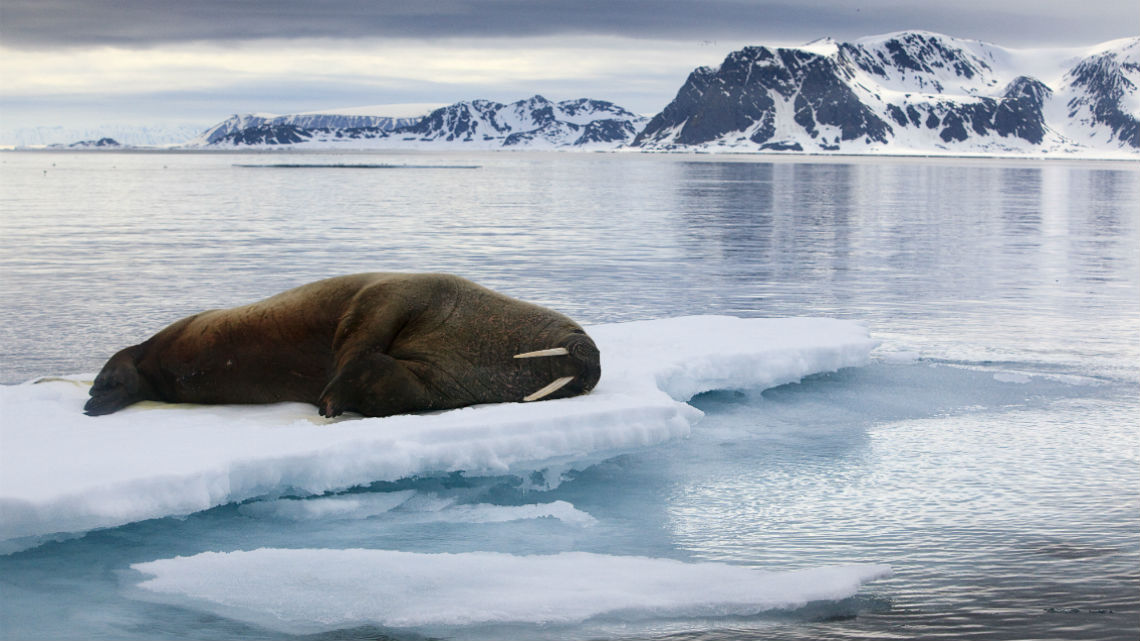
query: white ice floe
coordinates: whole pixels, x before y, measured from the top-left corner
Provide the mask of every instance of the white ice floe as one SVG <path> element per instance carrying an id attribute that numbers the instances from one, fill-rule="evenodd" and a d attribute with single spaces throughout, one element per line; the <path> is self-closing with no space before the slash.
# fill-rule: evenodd
<path id="1" fill-rule="evenodd" d="M 458 471 L 473 475 L 559 470 L 688 435 L 701 413 L 684 402 L 696 394 L 716 389 L 766 388 L 799 380 L 806 375 L 865 364 L 875 344 L 857 322 L 818 318 L 756 319 L 704 316 L 594 326 L 587 329 L 601 349 L 603 375 L 596 389 L 587 396 L 542 402 L 484 405 L 445 412 L 380 418 L 321 419 L 312 405 L 293 403 L 264 406 L 200 406 L 141 403 L 114 414 L 95 418 L 81 414 L 90 381 L 62 380 L 0 387 L 0 552 L 34 545 L 38 537 L 86 531 L 157 517 L 188 514 L 227 503 L 286 492 L 318 494 L 373 482 Z"/>
<path id="2" fill-rule="evenodd" d="M 151 598 L 182 603 L 277 630 L 300 633 L 364 625 L 446 632 L 448 627 L 502 624 L 575 625 L 603 615 L 627 620 L 752 615 L 775 609 L 797 608 L 813 601 L 842 599 L 853 595 L 862 583 L 891 575 L 889 566 L 855 565 L 782 572 L 766 572 L 724 563 L 688 563 L 667 559 L 570 552 L 555 555 L 529 556 L 489 552 L 427 554 L 387 550 L 262 549 L 224 553 L 210 552 L 131 565 L 133 569 L 151 577 L 138 585 Z"/>

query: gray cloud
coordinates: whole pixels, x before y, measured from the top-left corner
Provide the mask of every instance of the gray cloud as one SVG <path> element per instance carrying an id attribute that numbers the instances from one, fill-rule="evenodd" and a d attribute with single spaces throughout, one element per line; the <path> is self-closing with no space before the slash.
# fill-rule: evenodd
<path id="1" fill-rule="evenodd" d="M 10 51 L 0 101 L 4 129 L 43 125 L 88 126 L 103 123 L 213 123 L 234 112 L 271 111 L 280 113 L 398 102 L 450 102 L 477 97 L 508 101 L 540 92 L 554 99 L 589 97 L 609 100 L 649 115 L 666 105 L 695 65 L 719 63 L 723 55 L 743 44 L 797 44 L 828 35 L 843 40 L 907 29 L 922 29 L 1014 47 L 1086 45 L 1135 34 L 1140 18 L 1140 5 L 1133 0 L 1002 0 L 959 0 L 948 4 L 913 0 L 819 0 L 804 7 L 785 0 L 417 0 L 0 0 L 0 45 Z M 386 51 L 385 39 L 423 39 L 421 43 L 397 42 L 395 48 L 460 56 L 474 49 L 494 50 L 509 60 L 516 48 L 549 45 L 567 53 L 600 45 L 584 36 L 618 36 L 601 46 L 606 62 L 576 76 L 565 72 L 514 74 L 508 65 L 476 82 L 432 73 L 430 63 L 415 75 L 393 74 L 381 64 L 330 73 L 297 73 L 289 58 L 293 51 L 356 51 Z M 186 64 L 106 69 L 108 56 L 88 49 L 104 45 L 124 47 L 129 53 L 111 52 L 110 56 L 145 57 L 148 49 L 163 61 L 164 47 L 189 44 Z M 214 63 L 231 46 L 236 55 L 254 55 L 260 66 L 234 71 Z M 684 49 L 684 56 L 653 53 Z M 293 43 L 287 41 L 304 38 L 328 39 Z M 527 61 L 527 50 L 518 49 L 520 61 Z M 191 51 L 208 53 L 198 60 Z M 665 41 L 639 43 L 637 38 Z"/>
<path id="2" fill-rule="evenodd" d="M 725 39 L 761 42 L 775 38 L 802 42 L 827 35 L 843 39 L 905 29 L 925 29 L 1012 46 L 1032 44 L 1086 44 L 1134 34 L 1140 21 L 1140 6 L 1132 0 L 1087 0 L 1081 3 L 1052 0 L 1010 0 L 1000 3 L 984 0 L 962 0 L 952 3 L 909 2 L 905 0 L 825 0 L 808 5 L 768 0 L 424 0 L 410 3 L 405 0 L 251 0 L 5 0 L 0 6 L 0 40 L 5 46 L 26 49 L 112 45 L 142 48 L 177 42 L 257 40 L 271 38 L 499 38 L 586 34 L 649 38 L 708 40 Z"/>

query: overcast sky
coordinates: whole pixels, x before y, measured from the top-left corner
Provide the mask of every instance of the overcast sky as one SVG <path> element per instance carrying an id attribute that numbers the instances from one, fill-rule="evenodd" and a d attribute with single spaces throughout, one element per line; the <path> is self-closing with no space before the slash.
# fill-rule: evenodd
<path id="1" fill-rule="evenodd" d="M 826 0 L 810 3 L 739 0 L 1 0 L 0 15 L 0 130 L 39 125 L 91 126 L 125 122 L 144 124 L 211 124 L 235 112 L 263 111 L 285 113 L 387 103 L 448 103 L 473 97 L 509 101 L 540 93 L 552 99 L 587 97 L 610 100 L 637 112 L 654 113 L 666 105 L 694 66 L 719 63 L 727 53 L 746 44 L 793 45 L 828 36 L 843 40 L 907 29 L 921 29 L 1013 47 L 1080 46 L 1140 34 L 1140 3 L 1135 0 L 955 0 L 935 3 L 922 0 Z"/>

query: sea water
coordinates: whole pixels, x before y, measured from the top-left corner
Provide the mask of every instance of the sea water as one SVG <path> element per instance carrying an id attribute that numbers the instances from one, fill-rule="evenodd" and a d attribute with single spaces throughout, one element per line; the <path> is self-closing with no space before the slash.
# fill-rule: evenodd
<path id="1" fill-rule="evenodd" d="M 773 389 L 708 393 L 692 401 L 706 415 L 689 437 L 577 469 L 552 490 L 516 478 L 451 475 L 375 484 L 352 491 L 371 507 L 348 517 L 282 503 L 249 503 L 107 529 L 0 557 L 0 635 L 6 638 L 280 638 L 287 633 L 183 603 L 143 599 L 132 565 L 181 555 L 267 548 L 362 548 L 418 552 L 586 553 L 728 563 L 777 571 L 856 563 L 890 564 L 894 576 L 870 583 L 852 598 L 744 617 L 612 616 L 575 625 L 480 625 L 392 631 L 368 626 L 322 633 L 331 637 L 436 634 L 462 638 L 844 638 L 1135 639 L 1140 631 L 1140 165 L 1129 163 L 737 157 L 674 155 L 526 153 L 254 154 L 6 153 L 0 159 L 0 382 L 97 371 L 107 356 L 191 312 L 240 304 L 325 276 L 363 271 L 449 271 L 592 324 L 710 313 L 754 317 L 823 316 L 864 321 L 881 344 L 871 364 Z M 389 511 L 375 506 L 408 497 L 415 500 Z"/>

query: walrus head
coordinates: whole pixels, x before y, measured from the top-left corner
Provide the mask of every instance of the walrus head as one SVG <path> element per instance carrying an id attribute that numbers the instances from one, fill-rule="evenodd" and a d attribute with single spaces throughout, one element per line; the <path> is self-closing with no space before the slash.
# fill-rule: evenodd
<path id="1" fill-rule="evenodd" d="M 138 372 L 136 359 L 137 345 L 120 351 L 109 360 L 97 376 L 89 393 L 91 397 L 85 405 L 84 410 L 86 415 L 95 416 L 109 414 L 146 398 L 149 387 Z"/>
<path id="2" fill-rule="evenodd" d="M 524 397 L 524 402 L 541 400 L 566 387 L 566 391 L 561 396 L 584 394 L 592 390 L 600 379 L 600 352 L 590 337 L 580 330 L 575 330 L 554 347 L 514 355 L 514 359 L 522 359 L 552 357 L 566 357 L 565 364 L 560 368 L 563 375 L 555 378 L 545 386 Z"/>

